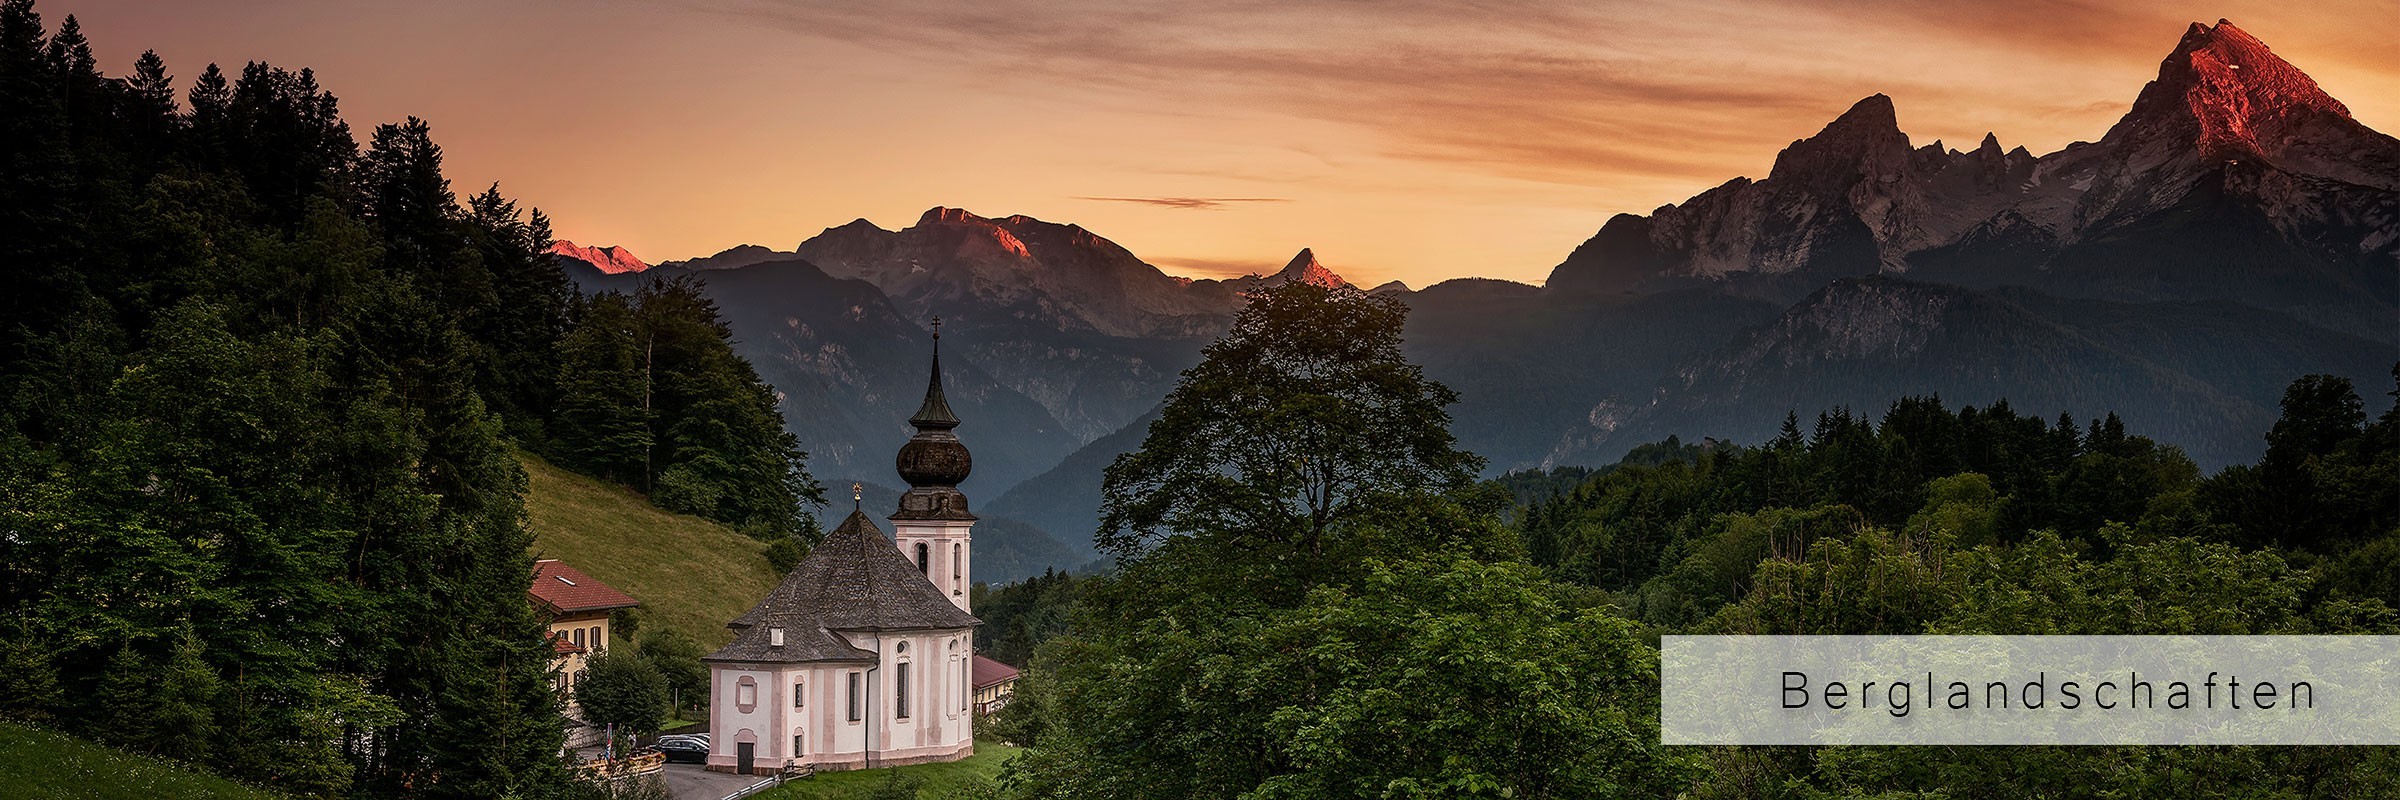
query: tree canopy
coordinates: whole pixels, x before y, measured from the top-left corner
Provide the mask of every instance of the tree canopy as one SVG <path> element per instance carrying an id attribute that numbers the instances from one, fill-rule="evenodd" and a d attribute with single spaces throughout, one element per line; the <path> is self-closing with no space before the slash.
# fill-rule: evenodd
<path id="1" fill-rule="evenodd" d="M 1171 533 L 1205 531 L 1294 544 L 1312 554 L 1322 553 L 1329 531 L 1414 495 L 1455 490 L 1472 481 L 1483 460 L 1456 447 L 1446 408 L 1457 401 L 1457 393 L 1425 376 L 1399 352 L 1405 305 L 1350 289 L 1295 282 L 1254 293 L 1226 335 L 1203 350 L 1203 362 L 1184 373 L 1138 451 L 1121 456 L 1105 471 L 1102 525 L 1097 540 L 1103 550 L 1123 557 Z"/>
<path id="2" fill-rule="evenodd" d="M 305 796 L 520 797 L 563 791 L 561 705 L 551 685 L 552 648 L 526 594 L 532 571 L 517 450 L 573 454 L 598 473 L 617 470 L 636 453 L 667 474 L 636 473 L 668 503 L 785 539 L 811 528 L 803 503 L 814 489 L 762 383 L 727 347 L 722 326 L 690 287 L 661 286 L 612 315 L 580 301 L 552 256 L 548 220 L 490 187 L 462 201 L 453 191 L 431 123 L 414 118 L 372 127 L 363 148 L 314 74 L 252 61 L 233 74 L 208 64 L 183 86 L 156 53 L 143 54 L 128 77 L 103 76 L 74 18 L 47 27 L 30 0 L 0 0 L 0 258 L 10 265 L 11 289 L 0 297 L 0 547 L 0 712 Z M 605 372 L 627 366 L 622 336 L 666 329 L 652 403 L 625 414 Z"/>

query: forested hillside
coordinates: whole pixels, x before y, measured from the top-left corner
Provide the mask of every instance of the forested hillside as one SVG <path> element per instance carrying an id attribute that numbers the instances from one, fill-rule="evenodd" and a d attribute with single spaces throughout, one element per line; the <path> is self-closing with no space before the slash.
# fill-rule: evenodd
<path id="1" fill-rule="evenodd" d="M 1670 440 L 1637 448 L 1619 464 L 1471 480 L 1475 459 L 1454 449 L 1444 406 L 1456 397 L 1398 355 L 1399 310 L 1367 296 L 1302 289 L 1264 296 L 1180 383 L 1140 446 L 1107 469 L 1103 543 L 1118 562 L 1109 575 L 1039 578 L 979 595 L 980 645 L 1031 663 L 998 732 L 1028 747 L 1006 785 L 1025 797 L 1677 796 L 1698 798 L 2361 797 L 2400 793 L 2400 765 L 2389 748 L 2263 747 L 1660 747 L 1656 636 L 1664 634 L 2396 634 L 2400 616 L 2400 411 L 2369 417 L 2357 387 L 2339 376 L 2298 376 L 2287 386 L 2262 459 L 2211 473 L 2114 416 L 2045 419 L 2000 404 L 1954 408 L 1931 396 L 1901 400 L 1874 417 L 1840 409 L 1807 421 L 1786 414 L 1778 437 L 1754 446 Z"/>
<path id="2" fill-rule="evenodd" d="M 1684 447 L 1667 460 L 1624 465 L 1545 486 L 1538 473 L 1510 477 L 1537 495 L 1519 517 L 1531 560 L 1556 578 L 1599 591 L 1619 612 L 1660 632 L 1743 634 L 2393 634 L 2400 623 L 2400 411 L 2369 418 L 2348 379 L 2305 375 L 2289 384 L 2260 461 L 2204 475 L 2184 454 L 2127 429 L 2115 416 L 2048 421 L 1996 406 L 1950 409 L 1931 397 L 1894 402 L 1878 420 L 1838 410 L 1805 425 L 1787 418 L 1780 436 L 1757 447 Z M 1894 748 L 1720 748 L 1703 751 L 1709 767 L 1695 797 L 2386 796 L 2400 789 L 2400 766 L 2388 748 L 2232 747 Z"/>
<path id="3" fill-rule="evenodd" d="M 735 356 L 711 306 L 675 284 L 580 303 L 549 256 L 548 222 L 491 186 L 462 200 L 453 192 L 429 123 L 414 118 L 372 127 L 363 147 L 314 73 L 252 62 L 233 74 L 208 64 L 181 81 L 153 54 L 126 77 L 104 76 L 72 16 L 47 27 L 29 0 L 9 0 L 0 6 L 0 255 L 11 271 L 0 305 L 0 487 L 0 713 L 302 795 L 498 797 L 561 791 L 559 703 L 549 680 L 551 649 L 525 595 L 532 562 L 517 447 L 551 454 L 793 550 L 814 527 L 803 501 L 815 492 L 764 384 Z"/>

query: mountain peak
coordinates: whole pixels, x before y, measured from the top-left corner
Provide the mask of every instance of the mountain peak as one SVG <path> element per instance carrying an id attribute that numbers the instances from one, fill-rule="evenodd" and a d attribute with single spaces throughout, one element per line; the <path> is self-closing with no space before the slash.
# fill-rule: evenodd
<path id="1" fill-rule="evenodd" d="M 919 226 L 942 223 L 987 223 L 991 221 L 970 213 L 966 209 L 936 206 L 923 213 L 917 223 Z"/>
<path id="2" fill-rule="evenodd" d="M 1305 283 L 1330 288 L 1339 288 L 1349 286 L 1347 281 L 1320 263 L 1309 248 L 1303 248 L 1295 256 L 1276 276 L 1278 285 L 1296 282 Z"/>
<path id="3" fill-rule="evenodd" d="M 1898 130 L 1895 105 L 1886 94 L 1876 93 L 1858 101 L 1828 126 L 1828 130 L 1838 126 L 1849 126 L 1869 130 Z"/>
<path id="4" fill-rule="evenodd" d="M 2261 41 L 2222 18 L 2214 27 L 2194 21 L 2160 66 L 2157 78 L 2144 88 L 2130 112 L 2109 132 L 2109 138 L 2147 138 L 2162 132 L 2185 138 L 2204 155 L 2211 158 L 2231 158 L 2282 149 L 2288 130 L 2322 116 L 2351 121 L 2347 107 L 2323 91 L 2309 75 L 2276 55 Z"/>
<path id="5" fill-rule="evenodd" d="M 587 247 L 579 246 L 570 240 L 555 240 L 546 252 L 553 255 L 580 260 L 607 274 L 637 273 L 650 269 L 649 265 L 623 248 L 617 246 Z"/>
<path id="6" fill-rule="evenodd" d="M 777 251 L 761 245 L 743 243 L 708 256 L 676 261 L 662 262 L 656 267 L 674 267 L 693 271 L 737 268 L 794 257 L 793 253 Z"/>
<path id="7" fill-rule="evenodd" d="M 1822 190 L 1839 192 L 1864 175 L 1880 174 L 1905 162 L 1909 152 L 1908 137 L 1898 128 L 1894 105 L 1888 96 L 1878 93 L 1860 100 L 1810 138 L 1795 141 L 1778 155 L 1769 180 L 1795 181 Z"/>

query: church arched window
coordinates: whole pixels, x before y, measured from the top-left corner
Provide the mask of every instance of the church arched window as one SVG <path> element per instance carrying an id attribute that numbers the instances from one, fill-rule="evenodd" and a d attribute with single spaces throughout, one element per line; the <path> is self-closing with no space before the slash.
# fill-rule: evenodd
<path id="1" fill-rule="evenodd" d="M 916 558 L 921 574 L 929 575 L 929 547 L 926 543 L 920 542 L 916 544 Z"/>

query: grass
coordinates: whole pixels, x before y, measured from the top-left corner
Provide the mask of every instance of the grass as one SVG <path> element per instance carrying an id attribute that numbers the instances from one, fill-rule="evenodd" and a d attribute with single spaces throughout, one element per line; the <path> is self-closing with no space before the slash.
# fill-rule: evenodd
<path id="1" fill-rule="evenodd" d="M 889 780 L 891 772 L 922 780 L 918 796 L 926 798 L 952 797 L 963 788 L 980 780 L 997 781 L 1001 766 L 1021 749 L 990 739 L 977 739 L 975 754 L 960 761 L 890 768 L 819 773 L 813 777 L 796 780 L 755 796 L 761 800 L 845 800 L 870 797 Z"/>
<path id="2" fill-rule="evenodd" d="M 676 629 L 712 650 L 729 642 L 731 633 L 724 625 L 763 598 L 779 578 L 763 555 L 764 544 L 711 521 L 661 510 L 626 488 L 557 468 L 532 455 L 521 455 L 529 480 L 526 504 L 537 557 L 559 559 L 641 601 L 641 630 Z"/>
<path id="3" fill-rule="evenodd" d="M 193 771 L 154 759 L 130 754 L 67 735 L 0 722 L 0 800 L 23 798 L 59 798 L 63 800 L 147 800 L 151 798 L 195 798 L 199 800 L 273 800 L 282 796 Z"/>

